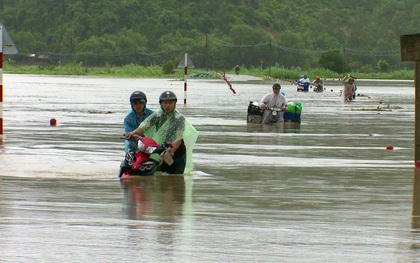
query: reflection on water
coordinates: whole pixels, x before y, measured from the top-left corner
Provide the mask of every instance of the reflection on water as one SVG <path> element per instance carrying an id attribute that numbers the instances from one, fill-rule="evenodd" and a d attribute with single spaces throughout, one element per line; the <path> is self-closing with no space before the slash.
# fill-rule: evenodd
<path id="1" fill-rule="evenodd" d="M 200 132 L 194 152 L 195 169 L 191 174 L 183 176 L 157 175 L 120 183 L 116 177 L 124 153 L 122 120 L 130 109 L 128 99 L 133 90 L 142 90 L 147 94 L 149 108 L 158 109 L 158 96 L 164 90 L 174 90 L 181 103 L 184 93 L 182 81 L 155 79 L 5 75 L 4 119 L 5 123 L 4 143 L 0 147 L 0 256 L 8 262 L 203 262 L 418 262 L 420 238 L 419 230 L 418 174 L 413 175 L 414 97 L 412 83 L 359 83 L 358 92 L 367 95 L 349 103 L 341 102 L 339 96 L 340 84 L 330 84 L 324 93 L 297 93 L 295 85 L 281 85 L 289 100 L 303 103 L 301 124 L 255 125 L 246 123 L 248 101 L 257 101 L 271 90 L 272 83 L 233 83 L 235 95 L 222 80 L 189 80 L 188 105 L 178 104 L 178 108 Z M 374 111 L 382 100 L 383 105 L 399 106 L 389 111 Z M 52 127 L 48 124 L 51 118 L 57 119 L 57 126 Z M 394 150 L 386 150 L 390 144 Z"/>
<path id="2" fill-rule="evenodd" d="M 186 193 L 192 194 L 192 189 L 186 190 L 186 187 L 192 188 L 192 176 L 162 176 L 148 176 L 144 177 L 140 176 L 132 178 L 121 182 L 126 202 L 124 208 L 126 214 L 129 219 L 142 220 L 161 220 L 171 222 L 176 221 L 183 212 L 183 210 L 186 205 L 185 200 L 191 200 L 191 197 L 186 198 Z"/>
<path id="3" fill-rule="evenodd" d="M 283 122 L 274 124 L 267 125 L 263 125 L 251 123 L 247 123 L 247 132 L 254 132 L 275 133 L 299 133 L 301 124 L 298 122 Z"/>

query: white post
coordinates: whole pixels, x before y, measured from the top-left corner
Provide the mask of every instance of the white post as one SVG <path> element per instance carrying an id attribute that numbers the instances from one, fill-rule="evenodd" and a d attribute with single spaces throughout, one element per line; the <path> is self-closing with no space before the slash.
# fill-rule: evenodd
<path id="1" fill-rule="evenodd" d="M 3 130 L 4 132 L 3 125 L 3 53 L 6 54 L 18 54 L 18 51 L 9 35 L 8 34 L 5 27 L 4 26 L 0 24 L 0 145 L 3 141 Z"/>
<path id="2" fill-rule="evenodd" d="M 0 143 L 2 143 L 3 139 L 3 43 L 3 27 L 4 26 L 0 25 Z"/>

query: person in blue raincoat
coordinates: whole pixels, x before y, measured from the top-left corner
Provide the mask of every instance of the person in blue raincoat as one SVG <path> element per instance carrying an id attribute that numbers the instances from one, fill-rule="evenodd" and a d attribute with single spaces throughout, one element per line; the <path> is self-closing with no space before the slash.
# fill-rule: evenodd
<path id="1" fill-rule="evenodd" d="M 124 119 L 124 127 L 125 133 L 131 132 L 136 129 L 140 124 L 142 122 L 150 115 L 155 111 L 150 109 L 146 106 L 147 104 L 147 99 L 146 94 L 140 91 L 136 91 L 131 94 L 130 99 L 131 110 Z M 125 140 L 125 153 L 132 152 L 137 152 L 137 146 L 135 142 L 130 140 Z"/>
<path id="2" fill-rule="evenodd" d="M 192 125 L 176 108 L 177 96 L 171 91 L 164 91 L 159 98 L 160 109 L 156 111 L 148 117 L 140 124 L 138 128 L 125 134 L 126 139 L 131 138 L 134 134 L 150 137 L 156 141 L 159 145 L 165 142 L 171 142 L 173 147 L 169 148 L 167 153 L 172 157 L 173 162 L 169 164 L 163 159 L 160 168 L 161 171 L 171 174 L 178 174 L 189 173 L 193 170 L 192 154 L 193 148 L 198 136 L 198 132 Z"/>
<path id="3" fill-rule="evenodd" d="M 307 91 L 309 90 L 310 82 L 309 77 L 308 79 L 307 75 L 303 75 L 298 81 L 298 85 L 303 87 L 303 91 Z"/>

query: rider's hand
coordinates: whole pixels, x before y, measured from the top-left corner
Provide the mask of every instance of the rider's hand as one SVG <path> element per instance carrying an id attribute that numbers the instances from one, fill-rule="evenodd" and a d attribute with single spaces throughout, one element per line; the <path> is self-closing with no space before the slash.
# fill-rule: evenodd
<path id="1" fill-rule="evenodd" d="M 173 157 L 174 156 L 174 152 L 173 148 L 170 148 L 166 151 Z"/>
<path id="2" fill-rule="evenodd" d="M 268 106 L 264 103 L 263 102 L 260 106 L 261 109 L 266 109 L 267 107 Z"/>
<path id="3" fill-rule="evenodd" d="M 132 132 L 127 132 L 129 133 L 125 133 L 124 135 L 126 139 L 130 139 L 133 134 Z"/>

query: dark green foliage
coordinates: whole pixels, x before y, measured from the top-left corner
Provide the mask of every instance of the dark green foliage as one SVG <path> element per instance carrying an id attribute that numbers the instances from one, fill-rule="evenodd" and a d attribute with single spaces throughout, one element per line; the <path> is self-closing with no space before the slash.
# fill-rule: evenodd
<path id="1" fill-rule="evenodd" d="M 169 61 L 165 63 L 162 67 L 162 69 L 164 74 L 170 74 L 174 73 L 174 71 L 175 67 L 176 67 L 174 62 L 173 61 Z"/>
<path id="2" fill-rule="evenodd" d="M 342 73 L 346 72 L 346 68 L 347 68 L 344 63 L 343 55 L 344 54 L 339 52 L 341 51 L 335 50 L 323 53 L 320 57 L 319 62 L 318 60 L 319 67 L 327 69 L 338 73 Z"/>
<path id="3" fill-rule="evenodd" d="M 385 60 L 382 59 L 378 61 L 377 64 L 377 68 L 378 68 L 380 72 L 387 72 L 389 69 L 389 63 Z"/>
<path id="4" fill-rule="evenodd" d="M 418 33 L 418 22 L 420 18 L 420 2 L 413 0 L 366 1 L 358 0 L 266 0 L 262 1 L 252 0 L 118 0 L 3 0 L 0 12 L 0 23 L 4 24 L 21 53 L 14 60 L 27 63 L 26 55 L 34 53 L 48 54 L 53 64 L 82 63 L 86 66 L 123 65 L 133 64 L 142 66 L 163 65 L 171 60 L 177 61 L 187 51 L 196 67 L 217 69 L 232 68 L 238 63 L 247 68 L 258 67 L 260 59 L 265 59 L 264 69 L 276 64 L 286 67 L 316 67 L 318 63 L 338 72 L 343 72 L 343 60 L 346 65 L 344 71 L 368 68 L 385 71 L 384 67 L 378 68 L 378 60 L 387 60 L 390 69 L 408 68 L 400 61 L 399 40 L 400 35 Z M 341 63 L 338 54 L 346 47 Z M 334 61 L 326 61 L 330 55 Z"/>

